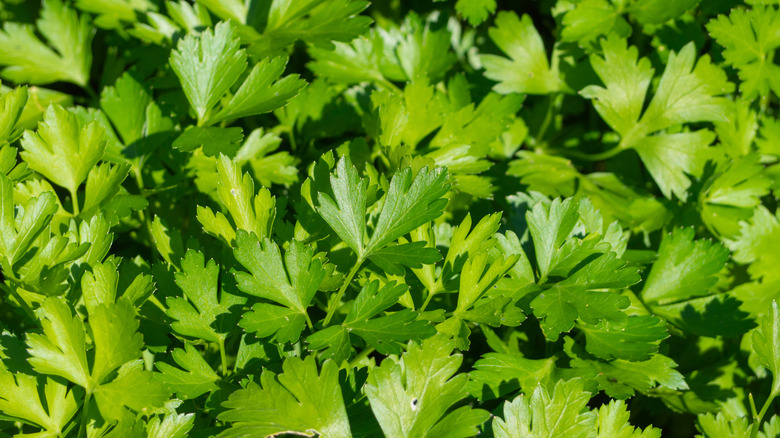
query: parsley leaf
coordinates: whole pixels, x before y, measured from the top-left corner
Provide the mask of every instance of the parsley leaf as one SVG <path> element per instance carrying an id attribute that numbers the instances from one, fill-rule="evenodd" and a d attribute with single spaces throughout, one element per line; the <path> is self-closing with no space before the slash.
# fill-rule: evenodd
<path id="1" fill-rule="evenodd" d="M 477 433 L 477 426 L 486 420 L 489 415 L 486 411 L 472 409 L 466 406 L 449 411 L 452 406 L 466 396 L 465 384 L 468 379 L 465 374 L 455 375 L 462 360 L 461 354 L 451 355 L 454 343 L 440 335 L 424 340 L 421 346 L 410 343 L 406 353 L 398 360 L 387 359 L 371 373 L 365 390 L 373 411 L 385 435 L 392 436 L 440 436 L 467 437 Z"/>
<path id="2" fill-rule="evenodd" d="M 266 370 L 262 375 L 260 385 L 253 382 L 249 383 L 248 387 L 234 392 L 224 404 L 228 410 L 219 415 L 220 420 L 232 423 L 231 427 L 221 434 L 222 437 L 237 437 L 249 434 L 266 436 L 286 432 L 296 432 L 300 434 L 310 434 L 315 433 L 325 436 L 351 436 L 350 427 L 338 378 L 338 368 L 334 362 L 326 361 L 319 371 L 312 355 L 306 359 L 290 358 L 283 363 L 283 373 L 278 375 Z"/>
<path id="3" fill-rule="evenodd" d="M 706 54 L 696 61 L 694 45 L 690 42 L 677 53 L 671 53 L 657 90 L 646 109 L 642 111 L 647 90 L 654 73 L 646 58 L 637 59 L 638 53 L 635 47 L 628 47 L 625 40 L 612 35 L 602 42 L 603 56 L 591 55 L 591 63 L 605 86 L 590 85 L 579 92 L 582 96 L 594 100 L 594 106 L 601 116 L 622 138 L 613 153 L 630 148 L 635 149 L 665 196 L 669 197 L 673 194 L 682 200 L 691 181 L 687 175 L 701 176 L 705 162 L 710 156 L 709 144 L 715 139 L 710 131 L 703 129 L 697 131 L 651 135 L 656 132 L 687 123 L 708 121 L 717 122 L 726 120 L 726 99 L 719 96 L 732 90 L 733 86 L 727 79 L 724 72 L 712 63 Z"/>
<path id="4" fill-rule="evenodd" d="M 88 86 L 92 61 L 91 45 L 93 34 L 87 15 L 80 16 L 60 0 L 44 0 L 40 18 L 36 22 L 37 29 L 53 49 L 42 42 L 35 34 L 33 26 L 6 21 L 0 34 L 0 65 L 6 65 L 0 75 L 17 83 L 46 84 L 59 81 L 67 81 L 83 87 Z"/>

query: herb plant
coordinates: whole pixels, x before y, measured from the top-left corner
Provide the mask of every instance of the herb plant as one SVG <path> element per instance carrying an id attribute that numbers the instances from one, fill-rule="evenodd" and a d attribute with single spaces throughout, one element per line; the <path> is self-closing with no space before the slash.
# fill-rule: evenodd
<path id="1" fill-rule="evenodd" d="M 780 3 L 770 0 L 545 0 L 518 2 L 487 0 L 389 1 L 337 0 L 5 0 L 0 3 L 0 272 L 0 437 L 258 437 L 291 434 L 328 437 L 719 437 L 780 438 L 776 399 L 780 394 L 780 166 L 780 64 Z"/>

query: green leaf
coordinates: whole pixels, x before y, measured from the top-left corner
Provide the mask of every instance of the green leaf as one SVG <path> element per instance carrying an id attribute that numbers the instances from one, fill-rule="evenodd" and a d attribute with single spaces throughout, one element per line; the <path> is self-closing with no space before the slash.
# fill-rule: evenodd
<path id="1" fill-rule="evenodd" d="M 538 203 L 526 214 L 529 230 L 533 238 L 536 261 L 539 268 L 539 277 L 546 277 L 552 268 L 555 260 L 560 258 L 561 247 L 571 233 L 579 219 L 578 204 L 575 200 L 570 198 L 562 201 L 558 198 L 554 200 L 550 204 Z"/>
<path id="2" fill-rule="evenodd" d="M 658 251 L 658 257 L 651 269 L 641 293 L 642 300 L 651 305 L 661 305 L 672 302 L 677 302 L 699 296 L 707 295 L 717 281 L 716 275 L 722 270 L 729 256 L 728 250 L 719 244 L 704 240 L 694 241 L 695 231 L 691 228 L 676 228 L 671 233 L 664 236 Z"/>
<path id="3" fill-rule="evenodd" d="M 613 32 L 622 37 L 627 37 L 631 32 L 631 27 L 616 8 L 612 1 L 604 0 L 585 0 L 578 3 L 564 15 L 562 23 L 564 27 L 561 36 L 561 41 L 575 41 L 581 44 L 587 44 L 602 35 L 607 35 Z"/>
<path id="4" fill-rule="evenodd" d="M 658 352 L 658 348 L 661 341 L 669 336 L 664 323 L 661 319 L 651 316 L 645 315 L 643 316 L 630 316 L 625 327 L 612 328 L 608 322 L 603 321 L 596 325 L 581 324 L 577 326 L 585 333 L 586 343 L 586 350 L 597 357 L 608 360 L 618 358 L 633 361 L 648 360 L 653 354 Z"/>
<path id="5" fill-rule="evenodd" d="M 449 408 L 467 396 L 465 385 L 469 378 L 464 374 L 455 375 L 462 361 L 462 355 L 450 355 L 454 347 L 454 342 L 441 335 L 437 335 L 422 342 L 421 347 L 411 342 L 406 351 L 398 361 L 387 357 L 380 366 L 373 368 L 364 390 L 370 402 L 373 411 L 385 435 L 394 437 L 417 436 L 437 436 L 435 430 L 449 430 L 447 436 L 458 437 L 474 436 L 477 432 L 477 426 L 485 422 L 490 415 L 484 410 L 471 410 L 468 406 L 448 413 Z M 460 423 L 460 419 L 468 414 L 469 424 Z M 459 424 L 457 431 L 453 426 Z"/>
<path id="6" fill-rule="evenodd" d="M 565 338 L 564 343 L 564 351 L 571 359 L 570 364 L 572 368 L 586 374 L 595 381 L 598 389 L 603 391 L 611 397 L 619 399 L 626 399 L 633 396 L 637 390 L 646 393 L 655 387 L 661 390 L 680 391 L 690 389 L 684 378 L 676 369 L 677 363 L 669 357 L 659 354 L 653 355 L 650 359 L 643 361 L 628 361 L 621 359 L 617 359 L 610 361 L 603 361 L 589 355 L 578 346 L 574 344 L 573 338 Z"/>
<path id="7" fill-rule="evenodd" d="M 770 89 L 776 96 L 780 91 L 780 82 L 778 78 L 780 67 L 771 59 L 770 55 L 780 44 L 780 37 L 776 30 L 780 20 L 780 12 L 774 7 L 756 6 L 748 9 L 735 8 L 726 15 L 720 15 L 709 22 L 706 26 L 710 34 L 724 49 L 722 53 L 726 63 L 737 69 L 741 80 L 740 89 L 745 98 L 750 99 L 760 96 L 768 96 Z"/>
<path id="8" fill-rule="evenodd" d="M 195 415 L 191 413 L 189 414 L 167 414 L 161 421 L 159 417 L 153 417 L 147 424 L 147 438 L 186 438 L 194 425 Z"/>
<path id="9" fill-rule="evenodd" d="M 2 255 L 5 260 L 3 267 L 6 276 L 12 275 L 11 268 L 20 258 L 26 254 L 33 242 L 47 227 L 58 208 L 56 198 L 53 192 L 45 191 L 40 196 L 30 199 L 21 209 L 16 210 L 14 204 L 14 191 L 12 182 L 4 175 L 0 175 L 0 231 L 3 237 L 0 241 L 2 245 Z"/>
<path id="10" fill-rule="evenodd" d="M 579 92 L 586 98 L 594 99 L 594 107 L 604 119 L 621 137 L 618 149 L 635 148 L 666 198 L 673 194 L 683 200 L 690 181 L 687 175 L 701 176 L 704 164 L 710 153 L 708 146 L 715 137 L 707 130 L 649 136 L 655 132 L 687 123 L 708 121 L 717 122 L 727 121 L 727 99 L 718 96 L 730 92 L 733 87 L 722 70 L 711 63 L 709 56 L 705 55 L 697 60 L 694 45 L 690 42 L 677 53 L 671 53 L 655 94 L 643 114 L 644 99 L 654 72 L 646 58 L 637 59 L 637 50 L 615 35 L 602 41 L 603 56 L 591 55 L 591 64 L 605 86 L 588 86 Z"/>
<path id="11" fill-rule="evenodd" d="M 43 334 L 32 333 L 27 336 L 28 351 L 31 355 L 29 362 L 38 373 L 60 376 L 85 388 L 93 388 L 89 372 L 86 351 L 86 342 L 84 325 L 78 316 L 73 316 L 70 309 L 64 300 L 57 298 L 48 298 L 38 310 Z"/>
<path id="12" fill-rule="evenodd" d="M 345 407 L 338 378 L 338 366 L 332 361 L 326 361 L 319 372 L 313 355 L 303 360 L 296 358 L 287 358 L 283 364 L 283 373 L 277 376 L 267 369 L 262 373 L 260 385 L 250 382 L 246 389 L 235 391 L 223 405 L 227 410 L 218 415 L 219 420 L 232 423 L 231 427 L 220 434 L 221 438 L 252 436 L 267 436 L 286 432 L 310 435 L 316 433 L 322 436 L 346 437 L 351 435 L 350 424 Z"/>
<path id="13" fill-rule="evenodd" d="M 751 339 L 751 346 L 757 357 L 760 364 L 773 374 L 772 394 L 776 395 L 780 394 L 780 312 L 777 302 L 773 301 L 771 307 L 765 315 L 761 318 L 759 326 L 753 333 Z"/>
<path id="14" fill-rule="evenodd" d="M 662 430 L 649 426 L 643 430 L 633 427 L 629 422 L 629 414 L 626 403 L 621 400 L 611 400 L 609 404 L 603 405 L 596 410 L 597 418 L 597 438 L 661 438 Z"/>
<path id="15" fill-rule="evenodd" d="M 333 41 L 350 41 L 365 33 L 372 21 L 370 17 L 359 14 L 369 6 L 369 2 L 358 0 L 326 0 L 322 1 L 302 0 L 273 0 L 267 8 L 267 22 L 261 36 L 255 40 L 248 50 L 254 56 L 260 58 L 278 53 L 299 39 L 316 46 L 330 47 Z M 225 2 L 209 0 L 206 5 L 218 5 L 223 8 Z M 235 1 L 236 9 L 243 7 L 240 1 Z"/>
<path id="16" fill-rule="evenodd" d="M 330 177 L 330 184 L 333 194 L 333 199 L 326 193 L 318 192 L 317 196 L 319 204 L 317 211 L 339 237 L 344 242 L 361 258 L 365 255 L 366 218 L 368 180 L 361 178 L 357 170 L 352 164 L 348 157 L 344 156 L 339 161 L 334 171 Z"/>
<path id="17" fill-rule="evenodd" d="M 174 126 L 173 120 L 163 114 L 163 110 L 153 99 L 153 93 L 150 86 L 146 84 L 140 74 L 131 71 L 125 73 L 117 79 L 113 86 L 106 87 L 101 94 L 100 104 L 103 111 L 116 129 L 125 147 L 122 154 L 129 159 L 137 163 L 143 163 L 145 157 L 156 149 L 169 144 Z"/>
<path id="18" fill-rule="evenodd" d="M 85 87 L 89 80 L 92 61 L 91 43 L 94 34 L 86 15 L 78 16 L 76 12 L 60 0 L 44 0 L 40 18 L 36 22 L 37 29 L 44 37 L 50 46 L 45 45 L 35 34 L 32 26 L 20 23 L 6 22 L 0 32 L 0 65 L 7 66 L 0 75 L 17 83 L 46 84 L 59 81 L 69 82 Z"/>
<path id="19" fill-rule="evenodd" d="M 235 272 L 236 281 L 240 290 L 245 293 L 273 301 L 295 311 L 304 317 L 310 325 L 307 309 L 320 284 L 327 274 L 322 265 L 322 261 L 313 257 L 314 251 L 311 246 L 307 246 L 297 240 L 293 240 L 283 259 L 277 244 L 268 239 L 258 240 L 256 236 L 239 231 L 234 254 L 237 261 L 250 272 Z"/>
<path id="20" fill-rule="evenodd" d="M 73 113 L 57 105 L 52 105 L 46 110 L 43 121 L 39 123 L 37 132 L 26 131 L 21 142 L 24 149 L 21 153 L 22 158 L 29 164 L 30 168 L 40 173 L 56 184 L 69 190 L 74 197 L 78 188 L 87 178 L 90 171 L 102 157 L 106 146 L 106 137 L 103 128 L 96 122 L 82 124 Z"/>
<path id="21" fill-rule="evenodd" d="M 118 420 L 123 417 L 123 411 L 125 407 L 139 413 L 147 413 L 156 408 L 161 408 L 164 402 L 168 400 L 170 393 L 158 379 L 156 374 L 142 370 L 142 361 L 135 361 L 120 369 L 118 378 L 108 383 L 100 385 L 95 389 L 94 397 L 100 412 L 105 419 L 112 420 Z"/>
<path id="22" fill-rule="evenodd" d="M 721 236 L 732 237 L 739 233 L 739 223 L 753 215 L 754 209 L 761 204 L 761 198 L 769 193 L 771 183 L 770 179 L 766 176 L 758 155 L 752 154 L 724 165 L 714 177 L 708 181 L 707 187 L 699 194 L 699 201 L 702 205 L 701 210 L 702 219 Z"/>
<path id="23" fill-rule="evenodd" d="M 171 52 L 170 65 L 181 81 L 183 91 L 196 113 L 199 125 L 206 121 L 206 114 L 233 85 L 246 68 L 247 64 L 245 51 L 239 48 L 239 41 L 236 28 L 231 22 L 219 22 L 213 30 L 207 30 L 199 36 L 189 35 L 179 40 L 177 49 Z"/>
<path id="24" fill-rule="evenodd" d="M 169 386 L 177 396 L 183 399 L 193 399 L 203 394 L 216 390 L 219 377 L 214 370 L 210 367 L 201 354 L 191 343 L 184 343 L 184 349 L 174 349 L 171 354 L 173 359 L 180 369 L 163 362 L 157 362 L 156 366 L 161 371 L 160 380 Z"/>
<path id="25" fill-rule="evenodd" d="M 495 55 L 482 55 L 480 59 L 485 69 L 485 77 L 498 82 L 494 87 L 495 91 L 502 94 L 514 93 L 545 94 L 563 91 L 569 89 L 560 78 L 557 58 L 553 58 L 552 63 L 548 59 L 543 42 L 530 17 L 524 14 L 521 20 L 514 12 L 502 11 L 495 18 L 495 27 L 491 27 L 488 32 L 490 37 L 500 50 L 508 55 L 510 59 Z"/>
<path id="26" fill-rule="evenodd" d="M 121 27 L 121 22 L 133 22 L 137 21 L 137 14 L 141 14 L 148 11 L 156 10 L 155 5 L 147 0 L 77 0 L 76 5 L 80 10 L 89 12 L 98 16 L 96 20 L 96 25 L 105 28 L 117 28 Z"/>
<path id="27" fill-rule="evenodd" d="M 48 434 L 43 436 L 60 436 L 68 423 L 75 415 L 78 410 L 78 403 L 81 396 L 80 392 L 76 389 L 69 390 L 66 385 L 53 379 L 38 379 L 34 376 L 20 373 L 12 373 L 0 365 L 0 411 L 4 416 L 8 416 L 32 423 L 44 429 Z"/>
<path id="28" fill-rule="evenodd" d="M 390 182 L 389 188 L 383 199 L 382 208 L 372 235 L 366 246 L 365 254 L 370 255 L 420 226 L 439 217 L 447 203 L 447 199 L 443 197 L 449 190 L 448 174 L 446 170 L 441 168 L 431 169 L 424 167 L 414 175 L 411 168 L 406 168 L 397 173 Z"/>
<path id="29" fill-rule="evenodd" d="M 20 118 L 28 98 L 28 87 L 17 87 L 7 92 L 2 91 L 0 98 L 0 144 L 13 142 L 21 134 L 22 128 L 19 124 Z M 7 175 L 8 173 L 16 163 L 15 156 L 17 151 L 13 150 L 13 162 L 10 166 L 6 164 L 6 156 L 12 149 L 4 149 L 2 163 L 3 173 Z"/>
<path id="30" fill-rule="evenodd" d="M 495 12 L 497 5 L 495 0 L 458 0 L 455 6 L 457 12 L 467 19 L 472 26 L 477 26 L 488 18 L 488 16 Z"/>
<path id="31" fill-rule="evenodd" d="M 223 104 L 222 108 L 213 118 L 209 119 L 209 124 L 217 123 L 222 121 L 266 113 L 270 112 L 287 104 L 288 100 L 295 96 L 306 86 L 306 82 L 295 74 L 286 76 L 280 79 L 287 63 L 287 58 L 279 57 L 271 59 L 265 59 L 256 64 L 235 94 L 227 102 Z"/>
<path id="32" fill-rule="evenodd" d="M 436 330 L 425 321 L 417 320 L 418 314 L 408 309 L 377 317 L 381 313 L 395 304 L 408 290 L 407 285 L 390 282 L 380 287 L 379 281 L 373 280 L 365 284 L 354 301 L 345 319 L 340 326 L 332 326 L 315 333 L 307 338 L 312 350 L 328 349 L 325 353 L 326 357 L 331 357 L 338 362 L 347 359 L 350 354 L 350 335 L 357 335 L 377 351 L 383 354 L 401 354 L 402 346 L 410 340 L 421 340 L 434 334 Z"/>
<path id="33" fill-rule="evenodd" d="M 747 438 L 751 436 L 750 430 L 751 428 L 746 417 L 733 419 L 729 419 L 723 412 L 719 412 L 716 416 L 711 413 L 697 416 L 697 429 L 703 434 L 696 437 L 712 437 L 727 436 L 737 438 Z"/>
<path id="34" fill-rule="evenodd" d="M 239 127 L 226 128 L 216 127 L 205 127 L 191 126 L 175 139 L 172 146 L 182 151 L 189 152 L 202 147 L 205 155 L 210 157 L 222 154 L 226 155 L 230 157 L 234 156 L 240 147 L 240 143 L 243 139 L 243 130 Z"/>
<path id="35" fill-rule="evenodd" d="M 306 317 L 297 309 L 264 303 L 257 303 L 252 307 L 251 311 L 245 312 L 239 324 L 244 330 L 254 333 L 256 337 L 261 338 L 275 335 L 274 339 L 280 343 L 293 342 L 297 342 L 306 324 Z"/>
<path id="36" fill-rule="evenodd" d="M 38 312 L 42 320 L 42 334 L 29 334 L 27 340 L 30 364 L 40 373 L 60 376 L 85 388 L 90 392 L 99 386 L 118 367 L 140 356 L 143 343 L 141 335 L 136 332 L 139 325 L 135 315 L 135 311 L 129 301 L 122 299 L 117 303 L 103 303 L 96 306 L 90 316 L 89 333 L 92 341 L 94 353 L 88 362 L 86 347 L 85 326 L 78 316 L 72 316 L 69 306 L 60 298 L 53 297 L 45 300 Z M 88 364 L 92 362 L 91 371 Z"/>
<path id="37" fill-rule="evenodd" d="M 240 165 L 222 154 L 218 159 L 217 166 L 218 177 L 217 184 L 217 192 L 219 199 L 228 211 L 237 228 L 256 234 L 260 238 L 269 237 L 275 214 L 275 200 L 266 188 L 261 188 L 255 195 L 253 178 L 247 173 L 242 173 Z M 227 242 L 232 244 L 234 236 L 226 233 L 225 238 L 230 238 Z M 216 218 L 225 217 L 221 213 L 217 213 Z"/>
<path id="38" fill-rule="evenodd" d="M 94 360 L 92 361 L 91 378 L 94 383 L 100 383 L 113 371 L 128 361 L 138 358 L 144 345 L 141 334 L 137 332 L 140 323 L 136 318 L 135 310 L 128 300 L 122 299 L 117 303 L 106 303 L 98 305 L 90 315 L 89 326 L 89 332 L 94 348 Z"/>
<path id="39" fill-rule="evenodd" d="M 108 163 L 103 163 L 92 168 L 87 175 L 87 180 L 85 186 L 85 193 L 84 204 L 80 212 L 80 216 L 87 220 L 102 212 L 108 216 L 110 212 L 108 207 L 120 192 L 122 183 L 128 175 L 131 166 L 127 164 L 112 165 Z"/>
<path id="40" fill-rule="evenodd" d="M 420 269 L 424 264 L 429 265 L 434 264 L 443 258 L 437 249 L 426 247 L 427 242 L 411 242 L 398 245 L 390 244 L 375 252 L 368 258 L 389 274 L 400 275 L 404 273 L 403 266 Z"/>
<path id="41" fill-rule="evenodd" d="M 240 307 L 246 302 L 246 298 L 229 292 L 226 288 L 224 282 L 220 283 L 219 278 L 220 267 L 212 260 L 205 262 L 205 256 L 200 252 L 189 249 L 181 263 L 182 271 L 175 274 L 176 284 L 182 289 L 184 297 L 169 297 L 167 301 L 167 314 L 176 321 L 170 325 L 174 330 L 181 334 L 213 342 L 222 343 L 234 326 L 236 317 L 234 307 Z"/>
<path id="42" fill-rule="evenodd" d="M 596 415 L 587 409 L 587 404 L 592 394 L 584 391 L 582 381 L 578 379 L 566 381 L 558 381 L 554 387 L 551 395 L 543 386 L 536 387 L 531 396 L 521 395 L 511 402 L 504 405 L 504 419 L 497 417 L 493 424 L 493 432 L 497 438 L 544 437 L 560 436 L 585 438 L 591 435 L 596 425 Z"/>
<path id="43" fill-rule="evenodd" d="M 531 303 L 534 313 L 540 320 L 545 336 L 552 341 L 557 340 L 560 333 L 567 332 L 573 328 L 575 320 L 579 318 L 589 324 L 598 324 L 601 320 L 622 327 L 626 325 L 627 317 L 623 310 L 629 306 L 630 300 L 624 296 L 610 292 L 590 291 L 580 287 L 556 285 L 540 293 Z"/>
<path id="44" fill-rule="evenodd" d="M 662 0 L 636 0 L 628 9 L 632 16 L 644 25 L 655 24 L 660 24 L 677 17 L 699 4 L 702 0 L 683 0 L 670 4 Z"/>

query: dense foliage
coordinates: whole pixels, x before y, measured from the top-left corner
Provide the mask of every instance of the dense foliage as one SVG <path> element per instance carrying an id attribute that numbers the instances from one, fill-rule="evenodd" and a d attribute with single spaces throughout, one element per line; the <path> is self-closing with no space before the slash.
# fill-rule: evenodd
<path id="1" fill-rule="evenodd" d="M 0 78 L 0 271 L 0 436 L 71 437 L 257 437 L 288 433 L 336 437 L 657 437 L 661 436 L 780 437 L 780 423 L 773 402 L 780 393 L 780 221 L 776 206 L 780 187 L 780 60 L 780 3 L 775 0 L 547 0 L 517 2 L 489 0 L 169 0 L 5 0 L 0 3 Z"/>

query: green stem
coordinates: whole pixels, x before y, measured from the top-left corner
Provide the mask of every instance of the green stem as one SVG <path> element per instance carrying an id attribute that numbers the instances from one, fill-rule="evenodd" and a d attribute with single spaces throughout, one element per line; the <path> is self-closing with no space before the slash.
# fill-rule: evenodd
<path id="1" fill-rule="evenodd" d="M 307 326 L 310 330 L 313 330 L 313 324 L 306 310 L 304 310 L 303 313 Z"/>
<path id="2" fill-rule="evenodd" d="M 536 136 L 536 146 L 544 144 L 543 139 L 552 121 L 553 115 L 553 109 L 555 106 L 555 102 L 557 98 L 557 95 L 550 94 L 548 101 L 548 106 L 546 110 L 545 117 L 542 122 Z"/>
<path id="3" fill-rule="evenodd" d="M 87 438 L 87 432 L 86 427 L 89 420 L 89 407 L 91 399 L 91 392 L 87 392 L 85 396 L 83 405 L 79 435 L 79 438 Z"/>
<path id="4" fill-rule="evenodd" d="M 363 350 L 354 358 L 349 362 L 348 366 L 350 369 L 356 367 L 359 362 L 375 351 L 374 347 L 370 347 Z"/>
<path id="5" fill-rule="evenodd" d="M 329 303 L 327 313 L 325 318 L 323 322 L 323 328 L 328 326 L 347 288 L 356 274 L 360 268 L 363 262 L 363 258 L 359 258 L 355 264 L 349 272 L 343 284 L 337 293 L 334 299 Z"/>
<path id="6" fill-rule="evenodd" d="M 222 372 L 223 377 L 227 376 L 229 372 L 228 371 L 226 354 L 225 347 L 225 339 L 220 336 L 218 344 L 220 355 L 221 362 Z"/>
<path id="7" fill-rule="evenodd" d="M 434 290 L 429 291 L 429 293 L 421 307 L 420 306 L 419 312 L 422 313 L 427 307 L 436 293 L 438 289 L 434 289 Z"/>
<path id="8" fill-rule="evenodd" d="M 76 190 L 72 190 L 70 191 L 72 202 L 73 216 L 78 216 L 80 211 L 79 206 L 77 194 L 77 188 Z"/>
<path id="9" fill-rule="evenodd" d="M 769 396 L 762 407 L 761 411 L 756 416 L 754 412 L 753 423 L 751 427 L 751 438 L 756 438 L 759 432 L 762 421 L 764 416 L 768 410 L 776 396 L 779 395 L 774 390 Z"/>
<path id="10" fill-rule="evenodd" d="M 619 147 L 616 147 L 600 153 L 592 154 L 585 153 L 576 150 L 562 149 L 549 150 L 548 153 L 558 153 L 574 158 L 586 161 L 602 161 L 613 157 L 624 151 L 626 148 Z"/>
<path id="11" fill-rule="evenodd" d="M 139 210 L 138 212 L 140 220 L 144 222 L 152 254 L 153 261 L 155 262 L 159 261 L 159 257 L 154 240 L 150 215 L 146 215 L 144 210 Z M 137 187 L 142 196 L 145 192 L 145 186 L 141 170 L 138 166 L 133 166 L 132 168 Z M 177 267 L 173 265 L 175 269 Z M 149 202 L 151 208 L 151 201 L 150 203 Z"/>

